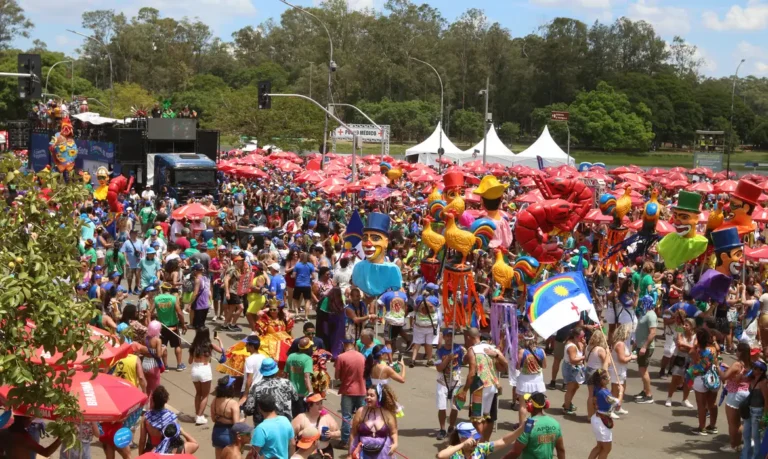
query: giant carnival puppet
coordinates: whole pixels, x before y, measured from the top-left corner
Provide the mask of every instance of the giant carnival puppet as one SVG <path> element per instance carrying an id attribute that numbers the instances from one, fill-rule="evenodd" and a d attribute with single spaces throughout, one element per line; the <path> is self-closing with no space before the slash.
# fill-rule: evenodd
<path id="1" fill-rule="evenodd" d="M 702 196 L 698 193 L 680 190 L 677 204 L 672 207 L 673 223 L 676 231 L 667 235 L 659 241 L 657 248 L 659 254 L 663 259 L 667 269 L 675 269 L 681 265 L 700 256 L 707 250 L 708 242 L 706 237 L 697 233 L 696 228 L 699 218 Z"/>
<path id="2" fill-rule="evenodd" d="M 389 242 L 390 217 L 385 214 L 374 212 L 368 215 L 367 223 L 363 229 L 362 240 L 362 247 L 366 259 L 355 264 L 352 273 L 352 282 L 357 287 L 368 297 L 378 297 L 388 291 L 393 290 L 398 290 L 402 288 L 402 277 L 400 269 L 396 264 L 384 261 Z"/>
<path id="3" fill-rule="evenodd" d="M 96 173 L 96 177 L 99 185 L 93 192 L 94 199 L 99 201 L 103 201 L 107 199 L 108 190 L 109 182 L 109 172 L 107 168 L 102 166 L 97 169 Z"/>
<path id="4" fill-rule="evenodd" d="M 732 217 L 725 220 L 718 229 L 721 229 L 733 227 L 737 229 L 738 233 L 741 238 L 754 232 L 756 225 L 752 219 L 752 215 L 758 204 L 758 200 L 763 190 L 758 185 L 748 180 L 742 179 L 738 181 L 736 189 L 731 193 L 729 205 Z"/>
<path id="5" fill-rule="evenodd" d="M 69 180 L 69 175 L 75 167 L 75 161 L 78 153 L 78 149 L 74 137 L 72 124 L 68 117 L 61 120 L 61 130 L 51 140 L 49 144 L 49 150 L 52 156 L 55 165 L 60 173 L 64 176 L 65 180 Z"/>
<path id="6" fill-rule="evenodd" d="M 743 245 L 736 227 L 730 227 L 711 232 L 711 239 L 714 247 L 715 261 L 715 268 L 707 270 L 700 278 L 698 282 L 691 288 L 691 296 L 695 299 L 703 301 L 713 300 L 718 303 L 723 303 L 733 280 L 740 275 L 742 267 Z"/>
<path id="7" fill-rule="evenodd" d="M 390 186 L 395 186 L 397 182 L 402 176 L 403 172 L 400 168 L 394 167 L 388 162 L 380 162 L 380 172 L 388 178 L 390 182 Z"/>
<path id="8" fill-rule="evenodd" d="M 496 227 L 493 237 L 489 244 L 489 248 L 508 248 L 511 244 L 513 240 L 512 233 L 509 223 L 500 210 L 503 196 L 508 185 L 500 183 L 498 179 L 493 175 L 486 175 L 481 181 L 479 185 L 473 192 L 473 194 L 480 196 L 487 216 L 493 221 Z"/>

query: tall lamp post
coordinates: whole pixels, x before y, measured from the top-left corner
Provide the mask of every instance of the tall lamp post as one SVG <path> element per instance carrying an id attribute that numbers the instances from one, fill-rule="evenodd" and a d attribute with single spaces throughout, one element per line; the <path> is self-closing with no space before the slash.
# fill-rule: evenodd
<path id="1" fill-rule="evenodd" d="M 440 120 L 439 146 L 438 153 L 439 160 L 442 159 L 442 155 L 444 151 L 442 147 L 443 122 L 444 106 L 444 89 L 442 80 L 440 75 L 438 71 L 430 64 L 422 60 L 409 56 L 410 59 L 414 60 L 430 67 L 434 72 L 437 76 L 440 84 L 441 90 Z M 442 165 L 440 161 L 438 161 L 438 171 L 440 172 L 442 168 Z"/>
<path id="2" fill-rule="evenodd" d="M 349 104 L 339 103 L 331 103 L 330 106 L 342 106 L 349 107 L 354 109 L 358 112 L 365 118 L 381 132 L 381 157 L 383 161 L 385 154 L 384 134 L 384 129 L 370 118 L 367 114 L 357 107 L 353 105 Z"/>
<path id="3" fill-rule="evenodd" d="M 733 78 L 732 91 L 732 95 L 730 117 L 730 129 L 728 133 L 727 156 L 727 166 L 726 179 L 730 179 L 730 160 L 733 148 L 732 147 L 733 130 L 734 130 L 733 124 L 734 104 L 736 84 L 738 77 L 738 72 L 741 66 L 745 61 L 745 59 L 741 59 L 741 60 L 737 67 Z"/>
<path id="4" fill-rule="evenodd" d="M 110 117 L 114 116 L 113 115 L 113 99 L 114 95 L 113 78 L 113 64 L 109 50 L 106 44 L 92 36 L 87 35 L 73 30 L 65 29 L 69 32 L 80 36 L 93 41 L 99 44 L 104 48 L 109 60 L 110 66 Z"/>
<path id="5" fill-rule="evenodd" d="M 71 63 L 72 65 L 72 76 L 71 74 L 72 82 L 72 92 L 74 95 L 74 60 L 62 60 L 64 61 L 59 61 L 55 63 L 50 67 L 48 72 L 47 73 L 45 87 L 44 91 L 47 95 L 48 91 L 47 90 L 48 88 L 48 83 L 51 71 L 59 64 L 66 63 Z"/>
<path id="6" fill-rule="evenodd" d="M 478 92 L 485 95 L 484 123 L 484 127 L 483 150 L 482 162 L 484 166 L 486 163 L 487 139 L 488 131 L 490 127 L 488 112 L 489 102 L 489 77 L 487 77 L 486 84 L 486 88 Z"/>
<path id="7" fill-rule="evenodd" d="M 329 60 L 327 104 L 332 103 L 332 81 L 331 74 L 336 71 L 337 67 L 336 63 L 333 60 L 333 42 L 329 31 L 326 25 L 314 14 L 298 6 L 292 4 L 285 0 L 279 0 L 280 2 L 305 14 L 315 19 L 324 29 L 328 36 L 330 47 Z M 327 150 L 328 125 L 329 119 L 328 111 L 326 109 L 325 117 L 323 139 L 323 146 L 321 166 L 323 168 L 325 161 L 325 157 Z"/>

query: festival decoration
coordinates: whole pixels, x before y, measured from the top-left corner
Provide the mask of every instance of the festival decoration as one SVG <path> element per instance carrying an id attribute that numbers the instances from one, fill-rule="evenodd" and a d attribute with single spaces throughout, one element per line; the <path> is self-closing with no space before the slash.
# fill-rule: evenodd
<path id="1" fill-rule="evenodd" d="M 663 207 L 658 201 L 658 190 L 653 188 L 650 198 L 644 205 L 642 217 L 638 222 L 631 223 L 628 227 L 638 231 L 634 234 L 611 246 L 605 257 L 609 260 L 608 266 L 612 268 L 616 267 L 617 256 L 620 251 L 624 251 L 626 255 L 630 259 L 638 255 L 645 254 L 652 244 L 658 240 L 659 234 L 666 235 L 663 228 L 668 223 L 659 221 Z M 621 228 L 619 232 L 613 236 L 618 238 L 621 234 Z"/>
<path id="2" fill-rule="evenodd" d="M 719 303 L 724 302 L 733 278 L 738 276 L 741 271 L 741 260 L 744 254 L 743 249 L 743 244 L 740 239 L 736 226 L 723 229 L 717 230 L 711 233 L 716 261 L 716 267 L 705 272 L 691 290 L 691 294 L 694 299 L 705 301 L 713 300 Z"/>
<path id="3" fill-rule="evenodd" d="M 527 312 L 529 322 L 538 335 L 545 339 L 553 335 L 560 329 L 579 320 L 582 312 L 586 311 L 591 319 L 597 323 L 599 320 L 583 275 L 582 271 L 574 271 L 554 276 L 533 286 L 532 300 Z"/>
<path id="4" fill-rule="evenodd" d="M 593 205 L 594 197 L 592 189 L 587 187 L 585 183 L 577 179 L 570 179 L 559 177 L 554 177 L 544 180 L 542 176 L 535 176 L 534 180 L 545 199 L 562 199 L 572 204 L 571 210 L 572 214 L 566 224 L 567 231 L 571 231 L 576 225 L 589 211 Z"/>
<path id="5" fill-rule="evenodd" d="M 492 298 L 492 301 L 500 301 L 504 299 L 504 295 L 507 290 L 511 290 L 515 274 L 514 269 L 505 263 L 503 256 L 507 251 L 504 247 L 494 249 L 495 255 L 495 261 L 491 268 L 491 272 L 494 281 L 500 285 L 500 291 L 498 295 Z"/>
<path id="6" fill-rule="evenodd" d="M 399 168 L 393 167 L 390 163 L 386 162 L 380 162 L 380 172 L 387 177 L 390 181 L 390 185 L 394 186 L 397 182 L 403 175 L 403 171 Z"/>
<path id="7" fill-rule="evenodd" d="M 598 205 L 603 215 L 613 216 L 613 222 L 609 225 L 607 236 L 602 242 L 599 248 L 600 257 L 604 261 L 600 269 L 614 270 L 617 268 L 619 251 L 612 249 L 620 246 L 625 239 L 628 230 L 623 224 L 624 217 L 628 214 L 631 209 L 632 204 L 631 199 L 631 188 L 626 185 L 624 194 L 619 198 L 607 193 L 600 196 Z"/>
<path id="8" fill-rule="evenodd" d="M 107 200 L 110 208 L 110 212 L 117 214 L 123 213 L 123 206 L 122 204 L 118 199 L 120 193 L 128 193 L 133 183 L 134 178 L 132 176 L 128 179 L 122 175 L 118 175 L 110 180 L 107 193 Z"/>
<path id="9" fill-rule="evenodd" d="M 491 336 L 492 342 L 498 346 L 502 338 L 502 331 L 505 340 L 504 351 L 505 355 L 511 369 L 517 367 L 518 348 L 519 344 L 518 335 L 518 310 L 517 305 L 513 303 L 493 302 L 491 305 L 490 317 Z M 509 374 L 513 376 L 512 372 Z"/>
<path id="10" fill-rule="evenodd" d="M 471 193 L 481 196 L 484 208 L 488 217 L 493 221 L 496 226 L 496 230 L 489 244 L 490 248 L 503 247 L 509 247 L 513 241 L 511 229 L 509 223 L 503 215 L 500 210 L 503 194 L 509 185 L 500 183 L 496 177 L 492 175 L 487 175 L 481 180 L 480 185 Z"/>
<path id="11" fill-rule="evenodd" d="M 459 228 L 456 224 L 457 213 L 454 211 L 448 213 L 446 216 L 445 238 L 447 247 L 461 254 L 461 262 L 454 267 L 461 269 L 466 267 L 466 259 L 472 250 L 487 247 L 490 240 L 496 228 L 494 223 L 489 219 L 485 218 L 476 220 L 472 225 L 468 231 Z"/>
<path id="12" fill-rule="evenodd" d="M 102 166 L 97 169 L 96 174 L 97 180 L 99 185 L 94 191 L 93 195 L 96 200 L 102 201 L 107 199 L 108 188 L 109 182 L 109 173 L 106 167 Z"/>
<path id="13" fill-rule="evenodd" d="M 429 204 L 428 211 L 429 215 L 437 222 L 443 221 L 445 212 L 455 211 L 457 218 L 463 214 L 465 209 L 465 203 L 463 198 L 465 182 L 464 174 L 460 172 L 455 171 L 444 174 L 443 178 L 444 184 L 443 199 L 433 201 Z"/>
<path id="14" fill-rule="evenodd" d="M 61 173 L 70 172 L 74 169 L 78 150 L 74 139 L 72 122 L 68 118 L 64 118 L 61 122 L 61 130 L 51 140 L 49 144 L 49 150 L 52 156 L 54 164 Z"/>
<path id="15" fill-rule="evenodd" d="M 552 243 L 544 243 L 545 236 L 555 230 L 562 232 L 567 232 L 573 229 L 568 224 L 572 207 L 570 203 L 562 199 L 554 199 L 532 204 L 525 209 L 518 213 L 518 217 L 515 228 L 515 237 L 527 254 L 544 264 L 549 264 L 558 262 L 562 256 L 563 250 Z"/>
<path id="16" fill-rule="evenodd" d="M 752 215 L 758 204 L 757 202 L 763 190 L 756 184 L 748 180 L 740 179 L 737 184 L 736 189 L 730 195 L 730 211 L 733 217 L 724 221 L 720 228 L 721 229 L 732 227 L 736 227 L 741 238 L 755 231 L 756 225 L 752 219 Z"/>
<path id="17" fill-rule="evenodd" d="M 669 269 L 675 269 L 681 264 L 696 258 L 706 251 L 708 243 L 707 238 L 696 233 L 696 227 L 700 211 L 701 195 L 697 193 L 680 190 L 677 205 L 673 207 L 673 223 L 677 232 L 666 235 L 658 244 L 657 249 L 659 254 L 664 260 L 665 266 Z"/>
<path id="18" fill-rule="evenodd" d="M 389 290 L 399 290 L 402 286 L 402 277 L 399 267 L 393 263 L 385 262 L 384 260 L 389 241 L 390 217 L 385 214 L 374 212 L 367 216 L 367 225 L 363 228 L 362 245 L 366 259 L 355 264 L 352 273 L 352 282 L 366 295 L 370 297 L 377 297 Z"/>
<path id="19" fill-rule="evenodd" d="M 424 228 L 421 234 L 421 239 L 424 244 L 432 250 L 432 256 L 426 259 L 427 262 L 437 263 L 437 254 L 442 249 L 445 244 L 445 237 L 441 234 L 433 230 L 432 226 L 433 218 L 429 216 L 423 218 L 424 224 Z"/>

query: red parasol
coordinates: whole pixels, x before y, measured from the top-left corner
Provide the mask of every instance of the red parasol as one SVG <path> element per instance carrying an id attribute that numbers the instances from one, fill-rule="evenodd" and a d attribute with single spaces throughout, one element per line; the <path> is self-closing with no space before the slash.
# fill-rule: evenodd
<path id="1" fill-rule="evenodd" d="M 669 171 L 656 167 L 651 169 L 646 172 L 647 175 L 658 175 L 665 174 Z"/>
<path id="2" fill-rule="evenodd" d="M 321 160 L 319 159 L 312 159 L 310 160 L 309 160 L 306 166 L 307 171 L 308 170 L 313 170 L 317 171 L 321 170 Z"/>
<path id="3" fill-rule="evenodd" d="M 582 221 L 590 223 L 607 223 L 612 221 L 613 217 L 609 215 L 603 215 L 599 209 L 591 209 L 583 219 L 582 217 Z"/>
<path id="4" fill-rule="evenodd" d="M 89 325 L 90 337 L 92 341 L 104 341 L 103 351 L 97 358 L 101 360 L 100 365 L 101 368 L 107 368 L 113 365 L 116 361 L 121 359 L 128 355 L 131 351 L 131 345 L 126 343 L 120 344 L 114 336 L 106 331 Z M 73 368 L 78 368 L 88 359 L 93 356 L 83 354 L 82 349 L 78 350 L 74 360 L 68 360 L 65 365 L 57 365 L 57 361 L 62 358 L 63 352 L 57 352 L 51 354 L 42 348 L 38 348 L 34 353 L 30 360 L 34 363 L 41 364 L 43 359 L 56 369 Z M 28 322 L 27 327 L 31 329 L 35 328 L 34 323 Z"/>
<path id="5" fill-rule="evenodd" d="M 670 172 L 675 173 L 680 173 L 685 174 L 689 171 L 685 168 L 680 166 L 678 166 L 670 169 Z"/>
<path id="6" fill-rule="evenodd" d="M 525 187 L 531 187 L 536 186 L 536 185 L 533 179 L 529 177 L 527 177 L 520 180 L 520 186 Z"/>
<path id="7" fill-rule="evenodd" d="M 602 180 L 607 183 L 613 183 L 615 180 L 611 177 L 601 172 L 593 171 L 589 171 L 584 173 L 581 175 L 585 178 L 595 179 L 598 180 Z"/>
<path id="8" fill-rule="evenodd" d="M 699 213 L 698 222 L 699 223 L 706 223 L 708 222 L 708 218 L 710 214 L 710 212 L 708 211 L 703 211 Z"/>
<path id="9" fill-rule="evenodd" d="M 746 258 L 764 263 L 768 261 L 768 246 L 762 246 L 756 248 L 744 247 L 744 253 Z"/>
<path id="10" fill-rule="evenodd" d="M 252 166 L 239 166 L 232 170 L 232 173 L 236 175 L 241 176 L 252 178 L 267 178 L 270 176 L 262 170 Z"/>
<path id="11" fill-rule="evenodd" d="M 761 208 L 756 209 L 753 214 L 752 217 L 753 221 L 764 223 L 768 222 L 768 209 L 760 207 Z"/>
<path id="12" fill-rule="evenodd" d="M 309 153 L 305 155 L 305 158 L 310 159 L 308 160 L 318 159 L 322 158 L 322 154 L 318 152 L 312 152 L 314 153 Z"/>
<path id="13" fill-rule="evenodd" d="M 339 158 L 340 155 L 337 154 L 332 152 L 328 152 L 330 153 L 326 153 L 325 156 L 332 159 Z"/>
<path id="14" fill-rule="evenodd" d="M 674 180 L 664 185 L 664 187 L 669 189 L 682 188 L 686 187 L 688 184 L 688 182 L 684 180 Z"/>
<path id="15" fill-rule="evenodd" d="M 515 165 L 517 166 L 513 166 L 509 169 L 511 173 L 518 174 L 519 174 L 530 169 L 525 166 L 521 165 Z"/>
<path id="16" fill-rule="evenodd" d="M 748 180 L 758 184 L 761 183 L 766 180 L 766 176 L 754 173 L 750 173 L 743 176 L 740 178 L 743 179 Z"/>
<path id="17" fill-rule="evenodd" d="M 72 383 L 65 389 L 78 399 L 82 421 L 89 422 L 116 422 L 124 420 L 130 414 L 141 407 L 146 401 L 148 397 L 139 389 L 119 377 L 101 373 L 94 378 L 92 373 L 82 372 L 76 372 L 72 377 Z M 28 414 L 51 420 L 56 420 L 55 407 L 45 406 L 39 408 L 40 413 L 34 414 L 29 406 L 22 405 L 14 409 L 14 413 L 22 415 Z M 9 386 L 1 386 L 0 391 L 0 404 L 7 405 L 10 391 L 15 390 Z"/>
<path id="18" fill-rule="evenodd" d="M 688 181 L 688 177 L 683 173 L 679 172 L 674 172 L 667 175 L 667 178 L 673 181 L 679 180 Z"/>
<path id="19" fill-rule="evenodd" d="M 348 184 L 347 180 L 342 179 L 337 177 L 330 177 L 332 178 L 327 178 L 317 183 L 316 186 L 319 188 L 326 188 L 332 186 L 344 186 Z"/>
<path id="20" fill-rule="evenodd" d="M 331 195 L 338 195 L 346 191 L 346 185 L 340 185 L 336 184 L 338 185 L 330 185 L 323 187 L 320 188 L 320 191 L 326 194 Z"/>
<path id="21" fill-rule="evenodd" d="M 623 189 L 624 187 L 628 186 L 633 190 L 644 191 L 650 186 L 648 185 L 644 185 L 644 184 L 632 181 L 626 181 L 617 186 Z"/>
<path id="22" fill-rule="evenodd" d="M 471 185 L 479 185 L 481 180 L 477 177 L 472 175 L 465 174 L 465 180 L 466 184 Z"/>
<path id="23" fill-rule="evenodd" d="M 714 191 L 714 186 L 709 182 L 698 182 L 687 187 L 688 191 L 698 192 L 710 194 Z"/>
<path id="24" fill-rule="evenodd" d="M 666 221 L 660 220 L 656 222 L 656 231 L 661 235 L 666 235 L 676 231 L 675 227 L 670 223 Z M 628 224 L 627 227 L 636 231 L 640 230 L 643 224 L 643 220 L 637 220 Z"/>
<path id="25" fill-rule="evenodd" d="M 368 185 L 376 187 L 379 186 L 387 186 L 389 183 L 389 179 L 380 174 L 378 175 L 373 175 L 360 181 L 365 185 Z"/>
<path id="26" fill-rule="evenodd" d="M 635 182 L 646 186 L 651 185 L 646 178 L 636 173 L 626 173 L 624 174 L 620 174 L 620 179 L 627 181 Z"/>
<path id="27" fill-rule="evenodd" d="M 421 173 L 412 175 L 411 177 L 411 181 L 416 182 L 436 182 L 441 180 L 441 177 L 434 173 L 425 171 Z"/>
<path id="28" fill-rule="evenodd" d="M 610 174 L 615 175 L 619 175 L 627 173 L 631 173 L 635 171 L 626 166 L 621 166 L 609 171 Z"/>
<path id="29" fill-rule="evenodd" d="M 531 191 L 513 199 L 513 200 L 517 202 L 528 203 L 534 203 L 539 202 L 545 200 L 540 190 L 535 189 Z"/>
<path id="30" fill-rule="evenodd" d="M 282 160 L 274 162 L 274 166 L 284 172 L 294 173 L 303 171 L 305 169 L 300 166 L 289 161 Z"/>
<path id="31" fill-rule="evenodd" d="M 368 174 L 372 174 L 379 173 L 381 169 L 379 165 L 373 164 L 368 164 L 361 167 L 359 168 L 360 172 Z"/>
<path id="32" fill-rule="evenodd" d="M 716 173 L 713 178 L 717 180 L 724 180 L 727 178 L 726 175 L 726 171 L 723 171 Z M 736 178 L 737 174 L 733 171 L 732 171 L 728 174 L 728 178 Z"/>
<path id="33" fill-rule="evenodd" d="M 193 203 L 191 204 L 185 205 L 176 209 L 172 213 L 172 218 L 179 220 L 185 218 L 191 220 L 199 220 L 205 217 L 218 215 L 218 211 L 214 208 L 205 206 L 199 203 Z"/>
<path id="34" fill-rule="evenodd" d="M 518 174 L 519 176 L 524 177 L 528 177 L 537 175 L 541 176 L 545 176 L 548 175 L 544 171 L 537 169 L 532 169 L 530 168 Z"/>
<path id="35" fill-rule="evenodd" d="M 491 174 L 497 177 L 502 177 L 507 175 L 507 171 L 504 169 L 494 168 L 489 171 Z"/>
<path id="36" fill-rule="evenodd" d="M 324 173 L 317 171 L 312 170 L 310 171 L 306 171 L 297 175 L 295 181 L 297 184 L 308 183 L 316 183 L 320 182 L 326 178 Z"/>
<path id="37" fill-rule="evenodd" d="M 687 173 L 694 175 L 703 175 L 707 177 L 712 177 L 714 172 L 710 169 L 705 167 L 698 167 L 693 169 L 692 169 Z"/>
<path id="38" fill-rule="evenodd" d="M 736 190 L 737 182 L 733 180 L 725 180 L 715 183 L 714 190 L 719 193 L 731 193 Z"/>
<path id="39" fill-rule="evenodd" d="M 484 174 L 488 169 L 484 166 L 481 164 L 477 164 L 479 165 L 475 165 L 467 167 L 465 165 L 465 170 L 476 174 Z"/>
<path id="40" fill-rule="evenodd" d="M 348 184 L 348 185 L 345 186 L 345 192 L 350 193 L 356 193 L 362 190 L 364 187 L 359 181 Z"/>
<path id="41" fill-rule="evenodd" d="M 474 194 L 471 189 L 465 189 L 464 200 L 467 202 L 474 203 L 478 203 L 478 204 L 482 202 L 481 196 Z"/>
<path id="42" fill-rule="evenodd" d="M 453 161 L 447 158 L 440 158 L 438 161 L 438 163 L 448 165 L 453 164 Z"/>

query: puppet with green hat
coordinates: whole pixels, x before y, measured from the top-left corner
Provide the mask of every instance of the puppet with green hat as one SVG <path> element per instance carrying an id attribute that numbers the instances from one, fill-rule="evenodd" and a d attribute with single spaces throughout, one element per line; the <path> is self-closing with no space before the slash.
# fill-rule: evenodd
<path id="1" fill-rule="evenodd" d="M 696 258 L 705 252 L 709 243 L 706 237 L 696 233 L 696 227 L 698 221 L 702 196 L 696 192 L 680 191 L 677 204 L 672 207 L 673 222 L 676 232 L 668 234 L 658 244 L 658 253 L 663 259 L 667 269 L 674 269 L 687 262 Z"/>

